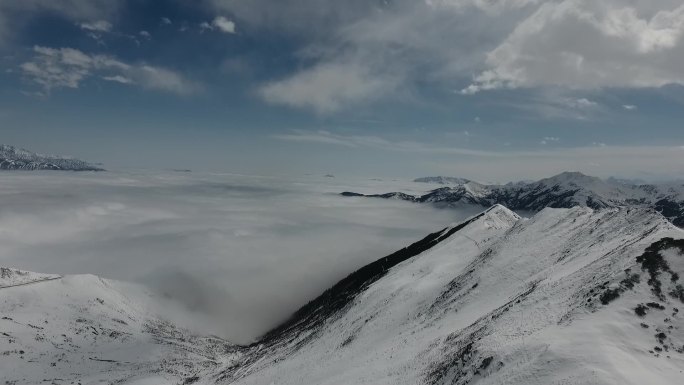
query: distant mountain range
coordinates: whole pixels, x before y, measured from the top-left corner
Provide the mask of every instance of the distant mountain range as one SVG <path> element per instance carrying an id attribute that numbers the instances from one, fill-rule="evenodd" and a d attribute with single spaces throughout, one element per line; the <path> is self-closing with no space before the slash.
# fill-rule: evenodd
<path id="1" fill-rule="evenodd" d="M 44 170 L 67 171 L 103 171 L 105 170 L 92 164 L 74 158 L 37 154 L 27 150 L 8 145 L 0 145 L 0 170 Z"/>
<path id="2" fill-rule="evenodd" d="M 399 192 L 366 195 L 352 192 L 343 192 L 342 196 L 358 196 L 404 200 L 420 203 L 429 203 L 444 207 L 457 207 L 463 205 L 475 205 L 485 207 L 500 204 L 517 211 L 539 211 L 546 207 L 559 208 L 570 208 L 576 206 L 582 206 L 597 209 L 627 206 L 645 207 L 655 209 L 679 227 L 684 227 L 684 183 L 640 184 L 614 179 L 605 180 L 575 172 L 565 172 L 552 177 L 533 182 L 520 182 L 501 185 L 487 185 L 461 178 L 441 177 L 418 178 L 415 182 L 446 184 L 450 186 L 434 189 L 423 195 L 417 196 Z"/>
<path id="3" fill-rule="evenodd" d="M 427 183 L 444 185 L 461 184 L 471 182 L 470 180 L 463 178 L 453 177 L 438 176 L 434 177 L 423 177 L 415 179 L 414 182 L 421 183 Z"/>

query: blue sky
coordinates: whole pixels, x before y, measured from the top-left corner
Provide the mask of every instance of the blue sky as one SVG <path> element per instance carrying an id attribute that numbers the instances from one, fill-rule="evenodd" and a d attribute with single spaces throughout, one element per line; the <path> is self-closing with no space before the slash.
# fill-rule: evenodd
<path id="1" fill-rule="evenodd" d="M 496 0 L 377 0 L 204 0 L 200 1 L 30 0 L 0 0 L 0 141 L 41 152 L 67 154 L 103 163 L 109 168 L 175 168 L 267 174 L 331 173 L 348 175 L 409 177 L 443 173 L 491 181 L 541 177 L 568 169 L 594 174 L 652 179 L 683 178 L 684 152 L 684 5 L 674 0 Z"/>

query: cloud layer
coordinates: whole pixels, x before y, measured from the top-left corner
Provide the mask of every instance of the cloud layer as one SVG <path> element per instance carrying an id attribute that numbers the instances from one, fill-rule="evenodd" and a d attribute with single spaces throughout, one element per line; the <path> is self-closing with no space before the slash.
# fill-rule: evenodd
<path id="1" fill-rule="evenodd" d="M 11 266 L 30 270 L 63 273 L 92 273 L 116 279 L 140 282 L 184 302 L 187 307 L 213 319 L 204 333 L 216 332 L 238 342 L 247 342 L 284 319 L 300 306 L 358 267 L 388 254 L 458 219 L 463 213 L 436 210 L 403 202 L 360 200 L 338 197 L 337 192 L 349 189 L 367 192 L 398 188 L 397 183 L 360 180 L 343 182 L 338 178 L 309 177 L 292 179 L 168 172 L 153 174 L 108 173 L 104 174 L 8 174 L 3 177 L 3 188 L 0 192 L 0 266 Z"/>

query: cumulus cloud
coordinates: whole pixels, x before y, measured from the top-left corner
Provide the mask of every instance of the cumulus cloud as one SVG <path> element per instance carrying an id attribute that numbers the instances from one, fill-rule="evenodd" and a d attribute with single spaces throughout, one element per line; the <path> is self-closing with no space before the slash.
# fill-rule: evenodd
<path id="1" fill-rule="evenodd" d="M 218 16 L 212 21 L 212 25 L 222 32 L 227 33 L 234 34 L 236 31 L 236 27 L 234 22 L 222 16 Z"/>
<path id="2" fill-rule="evenodd" d="M 259 89 L 259 93 L 267 102 L 286 105 L 293 107 L 310 108 L 319 113 L 328 113 L 337 111 L 346 106 L 371 100 L 392 90 L 397 85 L 392 77 L 384 76 L 360 65 L 352 63 L 324 63 L 301 72 L 291 77 L 265 84 Z"/>
<path id="3" fill-rule="evenodd" d="M 461 92 L 469 94 L 491 89 L 524 87 L 559 86 L 577 89 L 592 89 L 604 87 L 658 87 L 672 83 L 684 84 L 684 71 L 679 64 L 684 58 L 684 5 L 668 0 L 623 2 L 615 0 L 600 1 L 580 0 L 566 0 L 545 2 L 536 12 L 518 24 L 513 32 L 496 48 L 488 53 L 486 60 L 487 69 L 476 76 L 474 82 Z"/>
<path id="4" fill-rule="evenodd" d="M 200 23 L 200 31 L 211 30 L 217 30 L 224 33 L 232 34 L 236 33 L 236 26 L 234 22 L 230 20 L 223 16 L 218 16 L 210 22 L 204 22 Z"/>
<path id="5" fill-rule="evenodd" d="M 297 58 L 305 64 L 293 73 L 262 85 L 258 92 L 267 102 L 314 110 L 319 113 L 331 113 L 388 97 L 399 98 L 409 95 L 415 79 L 431 82 L 448 82 L 461 75 L 464 69 L 472 68 L 487 47 L 494 47 L 496 39 L 491 38 L 510 22 L 503 21 L 491 27 L 488 16 L 476 22 L 473 13 L 484 14 L 475 4 L 468 7 L 410 1 L 385 2 L 353 1 L 346 2 L 299 0 L 296 4 L 265 0 L 255 2 L 241 2 L 215 1 L 217 9 L 230 11 L 238 20 L 254 27 L 289 35 L 302 42 L 301 49 L 296 52 Z M 475 36 L 479 44 L 472 43 Z"/>
<path id="6" fill-rule="evenodd" d="M 684 5 L 675 0 L 609 0 L 605 1 L 579 0 L 441 0 L 377 2 L 357 0 L 344 2 L 304 0 L 285 2 L 270 0 L 242 1 L 208 0 L 217 11 L 229 11 L 239 21 L 261 29 L 290 35 L 303 45 L 295 52 L 302 65 L 290 74 L 263 85 L 258 93 L 268 102 L 329 113 L 379 100 L 388 100 L 400 95 L 413 93 L 421 84 L 442 87 L 452 85 L 466 95 L 492 89 L 559 87 L 584 90 L 611 87 L 653 87 L 684 82 L 684 70 L 678 65 L 684 57 L 682 40 Z M 333 70 L 349 64 L 364 71 L 348 70 L 340 75 L 356 80 L 369 79 L 373 81 L 369 88 L 363 81 L 351 81 L 341 89 L 336 82 L 325 80 Z M 288 90 L 296 90 L 294 101 L 285 97 Z M 599 107 L 576 104 L 574 109 Z"/>
<path id="7" fill-rule="evenodd" d="M 20 65 L 20 70 L 25 77 L 41 87 L 45 93 L 50 93 L 51 90 L 61 88 L 79 88 L 82 82 L 94 76 L 99 75 L 105 80 L 128 84 L 136 84 L 145 88 L 182 94 L 192 93 L 199 89 L 197 85 L 185 79 L 180 75 L 168 69 L 146 65 L 139 65 L 126 63 L 110 55 L 88 54 L 74 48 L 54 48 L 35 46 L 33 59 Z"/>

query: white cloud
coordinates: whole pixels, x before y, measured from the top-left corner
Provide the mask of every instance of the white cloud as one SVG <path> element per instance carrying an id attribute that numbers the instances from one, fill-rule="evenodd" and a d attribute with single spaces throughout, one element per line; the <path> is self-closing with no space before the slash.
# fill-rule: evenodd
<path id="1" fill-rule="evenodd" d="M 26 78 L 41 86 L 46 93 L 59 88 L 78 88 L 82 82 L 91 77 L 97 75 L 105 80 L 128 84 L 136 84 L 145 88 L 184 94 L 191 93 L 198 90 L 198 86 L 172 71 L 167 69 L 145 65 L 136 65 L 123 62 L 113 56 L 105 55 L 93 55 L 71 48 L 54 48 L 35 46 L 33 59 L 20 65 L 21 72 Z"/>
<path id="2" fill-rule="evenodd" d="M 161 17 L 160 21 L 162 25 L 171 25 L 172 23 L 172 21 L 167 17 Z"/>
<path id="3" fill-rule="evenodd" d="M 148 31 L 144 30 L 143 30 L 139 32 L 139 35 L 147 39 L 151 39 L 151 35 Z"/>
<path id="4" fill-rule="evenodd" d="M 236 31 L 236 26 L 234 22 L 222 16 L 218 16 L 212 21 L 212 25 L 222 32 L 227 33 L 234 34 Z"/>
<path id="5" fill-rule="evenodd" d="M 628 3 L 616 0 L 595 1 L 591 0 L 547 1 L 533 14 L 518 24 L 513 32 L 495 49 L 488 53 L 486 60 L 487 69 L 476 76 L 474 82 L 462 91 L 465 95 L 500 88 L 559 86 L 575 89 L 589 89 L 607 87 L 658 87 L 673 83 L 684 84 L 684 67 L 678 64 L 684 60 L 684 5 L 668 0 L 656 0 L 651 2 L 635 1 Z"/>
<path id="6" fill-rule="evenodd" d="M 556 143 L 560 141 L 560 138 L 556 137 L 545 137 L 541 140 L 540 144 L 545 145 L 552 142 Z"/>
<path id="7" fill-rule="evenodd" d="M 210 30 L 210 31 L 217 30 L 221 32 L 226 33 L 232 34 L 236 33 L 236 26 L 234 22 L 222 16 L 218 16 L 212 20 L 211 23 L 205 21 L 199 24 L 201 31 Z"/>
<path id="8" fill-rule="evenodd" d="M 410 98 L 414 81 L 447 84 L 462 76 L 464 69 L 473 69 L 485 49 L 495 46 L 498 30 L 511 23 L 505 19 L 497 23 L 495 28 L 472 15 L 484 13 L 479 8 L 429 4 L 421 1 L 401 1 L 389 3 L 371 2 L 364 0 L 337 1 L 305 0 L 299 1 L 296 6 L 286 2 L 269 0 L 256 0 L 249 3 L 216 0 L 217 11 L 230 11 L 237 19 L 254 27 L 289 35 L 296 35 L 304 44 L 295 53 L 297 59 L 301 59 L 303 65 L 297 70 L 260 88 L 259 93 L 266 101 L 313 110 L 319 113 L 331 113 L 388 98 Z M 293 98 L 288 98 L 288 91 L 293 91 Z M 476 36 L 478 45 L 469 38 Z"/>
<path id="9" fill-rule="evenodd" d="M 164 68 L 144 65 L 135 68 L 130 74 L 136 82 L 145 88 L 155 90 L 166 91 L 181 94 L 190 94 L 200 90 L 200 86 L 187 80 L 177 73 L 173 71 Z"/>
<path id="10" fill-rule="evenodd" d="M 80 28 L 88 31 L 99 32 L 110 32 L 114 26 L 110 22 L 103 20 L 98 20 L 98 21 L 79 23 Z"/>
<path id="11" fill-rule="evenodd" d="M 580 109 L 597 107 L 598 103 L 595 102 L 585 98 L 578 98 L 580 99 L 571 100 L 569 101 L 569 105 L 574 108 L 578 108 Z"/>
<path id="12" fill-rule="evenodd" d="M 119 83 L 124 84 L 132 84 L 133 82 L 132 80 L 123 76 L 119 75 L 114 75 L 116 76 L 103 76 L 102 79 L 105 80 Z"/>
<path id="13" fill-rule="evenodd" d="M 622 106 L 624 108 L 622 109 L 628 110 L 630 111 L 638 109 L 636 105 L 631 105 L 627 104 Z"/>
<path id="14" fill-rule="evenodd" d="M 259 90 L 259 94 L 269 103 L 280 104 L 292 107 L 308 108 L 322 114 L 335 112 L 345 107 L 373 99 L 392 90 L 395 86 L 395 79 L 386 75 L 373 72 L 368 68 L 352 63 L 323 63 L 302 71 L 288 78 L 265 84 Z"/>

